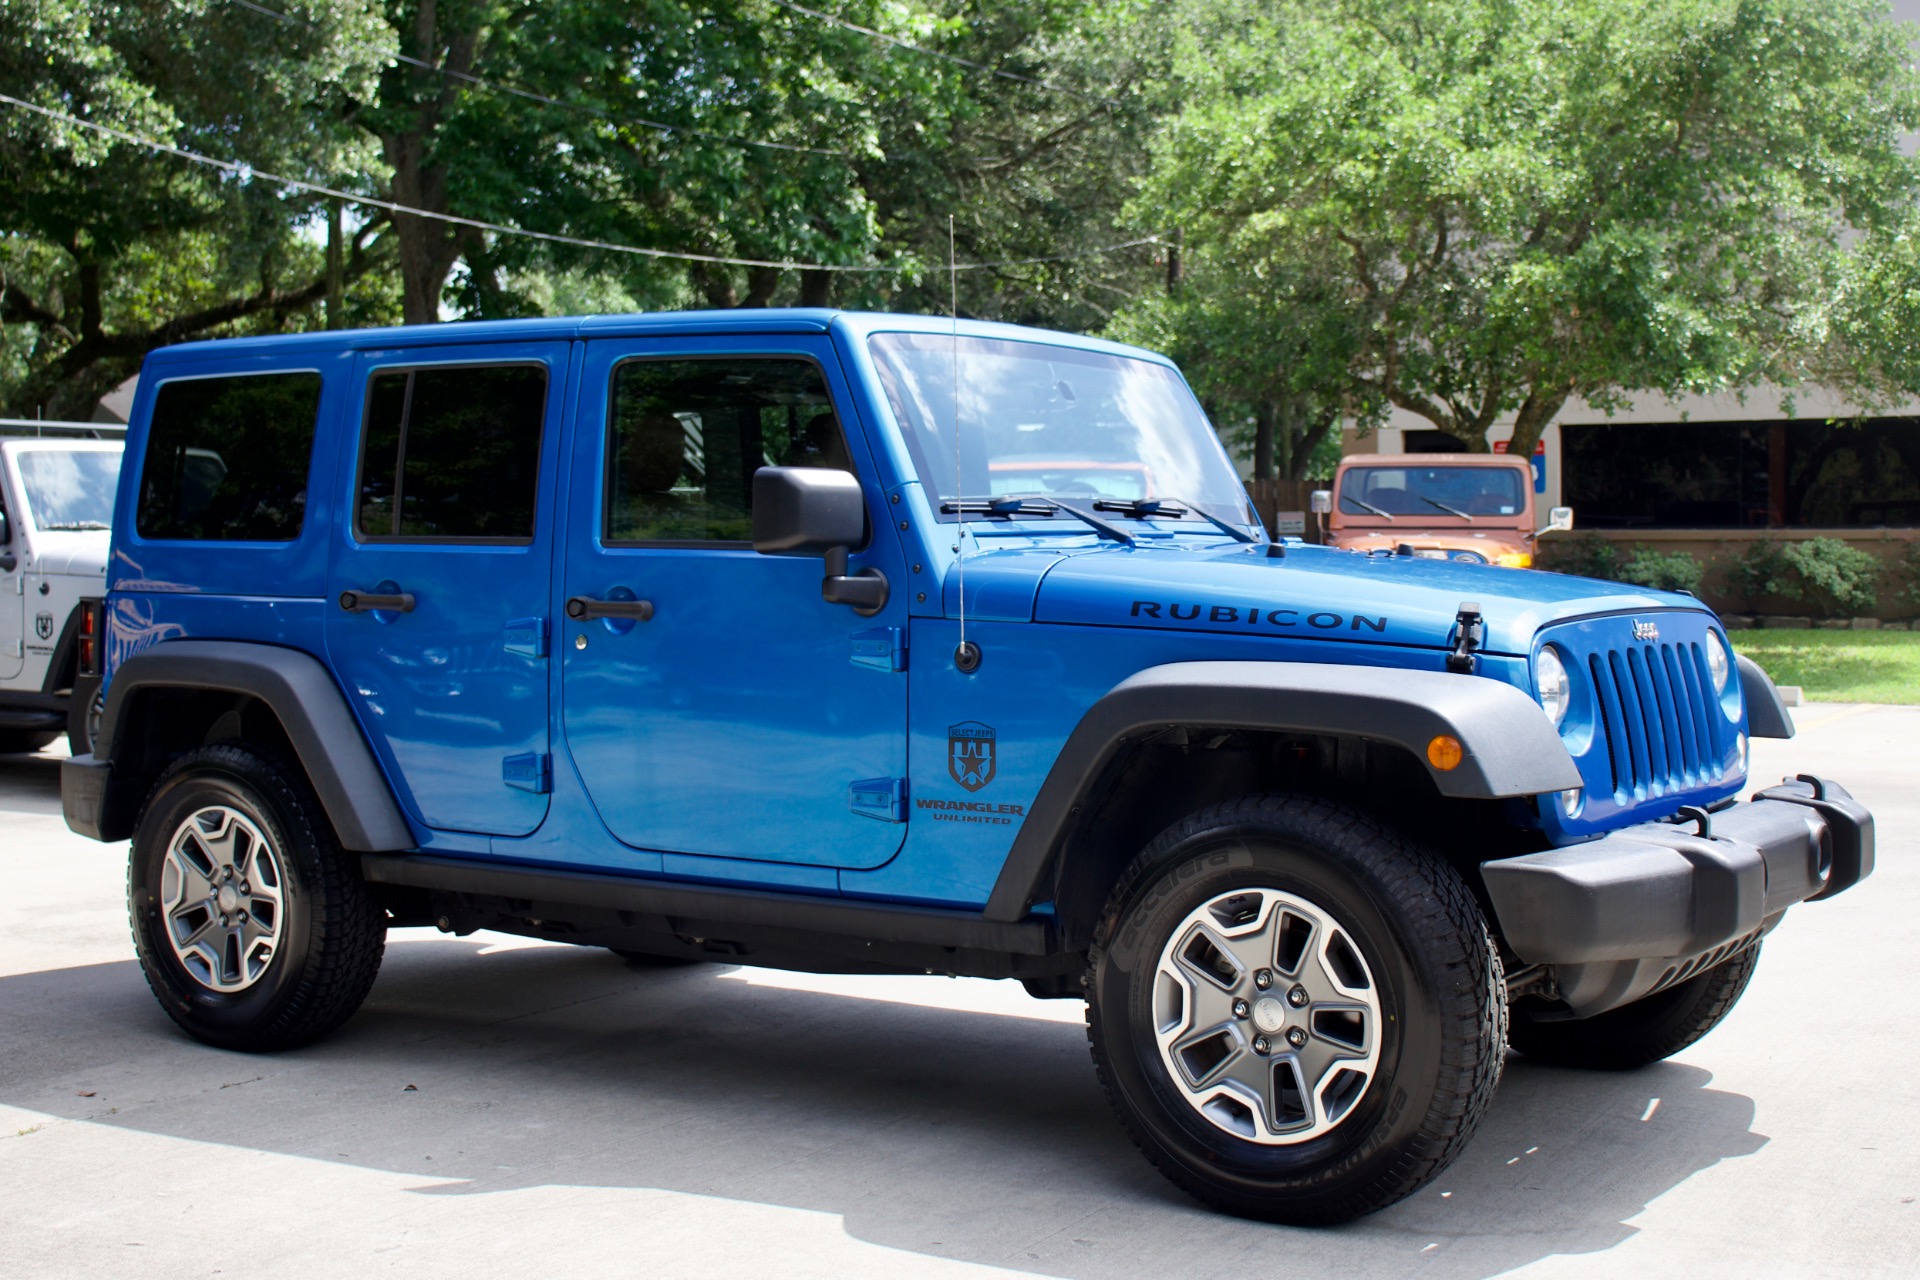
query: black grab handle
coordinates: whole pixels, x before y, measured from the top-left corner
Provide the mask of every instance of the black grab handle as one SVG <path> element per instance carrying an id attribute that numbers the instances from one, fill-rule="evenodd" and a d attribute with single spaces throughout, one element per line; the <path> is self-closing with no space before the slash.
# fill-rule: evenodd
<path id="1" fill-rule="evenodd" d="M 568 617 L 577 620 L 608 619 L 625 619 L 643 622 L 650 620 L 654 612 L 652 601 L 644 600 L 610 599 L 604 600 L 583 596 L 575 596 L 567 600 L 565 610 Z"/>
<path id="2" fill-rule="evenodd" d="M 385 612 L 410 613 L 415 609 L 415 596 L 409 592 L 386 594 L 365 592 L 350 589 L 340 592 L 339 605 L 344 611 L 356 613 L 381 611 Z"/>

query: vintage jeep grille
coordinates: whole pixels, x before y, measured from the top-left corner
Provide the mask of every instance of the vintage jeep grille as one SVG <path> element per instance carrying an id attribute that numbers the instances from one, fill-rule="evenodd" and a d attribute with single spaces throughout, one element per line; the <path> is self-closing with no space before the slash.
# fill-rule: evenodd
<path id="1" fill-rule="evenodd" d="M 1717 778 L 1725 750 L 1726 722 L 1716 711 L 1705 654 L 1698 642 L 1621 645 L 1588 653 L 1587 663 L 1600 706 L 1600 728 L 1609 759 L 1614 793 L 1645 797 L 1693 787 Z"/>

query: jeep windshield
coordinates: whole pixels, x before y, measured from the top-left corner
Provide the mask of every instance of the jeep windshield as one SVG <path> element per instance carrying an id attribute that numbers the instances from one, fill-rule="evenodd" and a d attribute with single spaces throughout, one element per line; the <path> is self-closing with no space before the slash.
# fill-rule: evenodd
<path id="1" fill-rule="evenodd" d="M 941 508 L 998 509 L 1007 514 L 1026 514 L 1017 505 L 993 501 L 1017 496 L 1040 498 L 1142 518 L 1220 520 L 1243 526 L 1248 518 L 1245 491 L 1189 388 L 1172 370 L 1156 362 L 1041 343 L 931 334 L 881 333 L 868 340 L 878 374 L 919 471 Z M 941 518 L 960 518 L 958 510 L 945 510 Z"/>
<path id="2" fill-rule="evenodd" d="M 1342 514 L 1388 520 L 1447 518 L 1468 522 L 1511 523 L 1526 516 L 1526 496 L 1522 487 L 1524 476 L 1517 468 L 1462 465 L 1353 467 L 1343 473 L 1339 489 L 1339 504 Z"/>
<path id="3" fill-rule="evenodd" d="M 18 454 L 18 464 L 27 502 L 35 526 L 44 531 L 101 531 L 110 529 L 122 455 L 116 450 L 26 449 Z"/>

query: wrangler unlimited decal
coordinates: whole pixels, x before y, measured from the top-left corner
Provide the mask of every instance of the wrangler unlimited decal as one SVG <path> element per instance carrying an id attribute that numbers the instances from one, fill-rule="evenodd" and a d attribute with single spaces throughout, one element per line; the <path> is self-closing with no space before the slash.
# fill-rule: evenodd
<path id="1" fill-rule="evenodd" d="M 1202 621 L 1212 624 L 1235 624 L 1253 628 L 1264 626 L 1293 627 L 1303 625 L 1303 614 L 1295 609 L 1262 610 L 1259 606 L 1241 606 L 1170 603 L 1133 600 L 1130 613 L 1131 617 L 1164 618 L 1182 621 Z M 1304 625 L 1323 630 L 1339 629 L 1385 631 L 1388 619 L 1356 614 L 1349 617 L 1330 610 L 1304 614 Z"/>

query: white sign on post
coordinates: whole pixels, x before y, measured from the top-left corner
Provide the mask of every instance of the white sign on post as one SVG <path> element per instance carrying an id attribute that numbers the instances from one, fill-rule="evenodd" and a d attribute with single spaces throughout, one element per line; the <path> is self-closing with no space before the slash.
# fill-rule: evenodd
<path id="1" fill-rule="evenodd" d="M 1299 511 L 1277 511 L 1274 533 L 1280 536 L 1304 536 L 1306 529 L 1306 513 Z"/>

